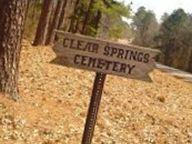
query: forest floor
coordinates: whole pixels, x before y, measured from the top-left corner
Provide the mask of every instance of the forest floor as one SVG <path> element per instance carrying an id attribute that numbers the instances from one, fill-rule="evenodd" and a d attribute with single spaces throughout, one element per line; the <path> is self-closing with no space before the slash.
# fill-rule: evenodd
<path id="1" fill-rule="evenodd" d="M 80 144 L 82 135 L 94 78 L 95 73 L 64 67 L 50 63 L 55 58 L 55 54 L 50 47 L 32 47 L 29 42 L 24 41 L 23 46 L 20 65 L 20 76 L 19 83 L 21 99 L 19 102 L 15 102 L 5 97 L 0 97 L 0 144 Z M 108 75 L 103 94 L 93 141 L 93 144 L 192 144 L 192 83 L 188 83 L 158 70 L 154 70 L 151 74 L 153 82 L 149 83 Z"/>

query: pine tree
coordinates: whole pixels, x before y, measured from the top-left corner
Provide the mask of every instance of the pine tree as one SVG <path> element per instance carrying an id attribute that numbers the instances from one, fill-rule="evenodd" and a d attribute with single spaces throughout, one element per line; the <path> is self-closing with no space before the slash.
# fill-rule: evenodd
<path id="1" fill-rule="evenodd" d="M 26 20 L 26 15 L 28 4 L 28 0 L 1 0 L 0 3 L 0 18 L 1 16 L 0 23 L 0 92 L 10 94 L 11 98 L 15 100 L 19 99 L 18 92 L 18 81 L 19 67 L 19 63 L 21 47 L 21 41 L 23 33 L 25 18 Z"/>
<path id="2" fill-rule="evenodd" d="M 55 38 L 55 34 L 54 30 L 58 28 L 59 24 L 59 22 L 63 8 L 63 5 L 66 4 L 66 0 L 59 0 L 57 4 L 56 9 L 54 14 L 53 19 L 49 28 L 48 35 L 47 33 L 46 45 L 52 44 L 53 43 Z"/>
<path id="3" fill-rule="evenodd" d="M 44 45 L 46 41 L 46 37 L 48 32 L 48 29 L 51 17 L 51 13 L 53 8 L 54 0 L 44 0 L 42 9 L 40 18 L 37 29 L 35 38 L 33 44 L 35 46 L 40 45 Z"/>

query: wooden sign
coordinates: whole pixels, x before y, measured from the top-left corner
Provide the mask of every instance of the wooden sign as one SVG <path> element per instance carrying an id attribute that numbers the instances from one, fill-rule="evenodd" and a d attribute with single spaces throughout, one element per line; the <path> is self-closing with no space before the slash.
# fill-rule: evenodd
<path id="1" fill-rule="evenodd" d="M 148 75 L 153 69 L 155 65 L 154 57 L 159 53 L 159 51 L 140 47 L 131 45 L 124 45 L 108 41 L 97 39 L 90 37 L 60 31 L 56 31 L 60 37 L 58 41 L 53 48 L 57 56 L 57 58 L 52 62 L 66 66 L 83 69 L 89 70 L 98 72 L 96 74 L 92 94 L 88 112 L 84 131 L 82 140 L 82 144 L 91 144 L 97 117 L 103 89 L 105 79 L 107 74 L 112 74 L 129 78 L 140 79 L 138 80 L 152 81 Z"/>
<path id="2" fill-rule="evenodd" d="M 57 31 L 58 36 L 62 38 L 54 45 L 53 49 L 57 56 L 55 60 L 56 63 L 59 64 L 70 67 L 77 68 L 99 72 L 107 74 L 111 74 L 125 77 L 130 78 L 148 81 L 150 81 L 150 77 L 148 76 L 149 72 L 150 72 L 154 69 L 155 65 L 154 57 L 159 53 L 159 51 L 145 48 L 132 45 L 123 45 L 121 44 L 94 38 L 77 34 L 73 34 L 61 31 Z"/>

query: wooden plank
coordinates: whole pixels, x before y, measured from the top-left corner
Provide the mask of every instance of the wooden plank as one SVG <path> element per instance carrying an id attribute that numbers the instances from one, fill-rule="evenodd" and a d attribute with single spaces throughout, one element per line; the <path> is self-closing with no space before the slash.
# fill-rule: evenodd
<path id="1" fill-rule="evenodd" d="M 70 67 L 88 70 L 109 74 L 121 76 L 129 78 L 138 79 L 148 81 L 150 81 L 148 74 L 154 69 L 155 65 L 154 57 L 159 53 L 159 51 L 145 48 L 132 45 L 123 45 L 121 44 L 94 38 L 77 34 L 73 34 L 65 32 L 57 31 L 58 36 L 59 34 L 60 40 L 54 45 L 53 49 L 57 56 L 57 57 L 54 61 L 55 63 Z"/>

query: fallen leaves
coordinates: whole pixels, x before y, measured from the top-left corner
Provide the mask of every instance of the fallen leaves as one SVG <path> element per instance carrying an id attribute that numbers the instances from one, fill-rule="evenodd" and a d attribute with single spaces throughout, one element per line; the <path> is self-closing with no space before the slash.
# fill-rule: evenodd
<path id="1" fill-rule="evenodd" d="M 5 144 L 77 144 L 81 142 L 84 126 L 95 74 L 91 72 L 74 69 L 56 65 L 51 63 L 55 55 L 50 47 L 33 47 L 26 41 L 24 40 L 20 66 L 20 78 L 19 82 L 20 88 L 20 93 L 22 100 L 16 103 L 4 97 L 0 98 L 0 143 Z M 149 83 L 108 75 L 105 85 L 99 112 L 97 124 L 94 135 L 93 144 L 148 144 L 153 143 L 161 144 L 165 143 L 192 144 L 192 84 L 173 77 L 156 69 L 151 75 L 154 83 Z"/>

